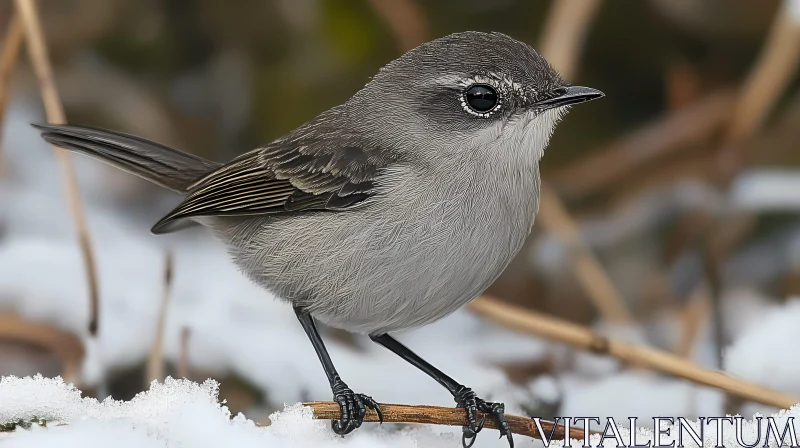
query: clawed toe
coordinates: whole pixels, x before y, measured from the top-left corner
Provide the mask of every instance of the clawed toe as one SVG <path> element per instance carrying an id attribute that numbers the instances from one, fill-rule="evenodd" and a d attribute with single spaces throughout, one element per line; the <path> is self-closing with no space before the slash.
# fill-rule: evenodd
<path id="1" fill-rule="evenodd" d="M 348 434 L 361 426 L 366 415 L 367 409 L 371 409 L 375 410 L 381 423 L 383 422 L 383 415 L 379 405 L 376 401 L 367 395 L 355 393 L 343 383 L 334 386 L 334 400 L 339 404 L 342 415 L 341 419 L 332 421 L 331 426 L 332 430 L 337 434 L 343 436 Z"/>
<path id="2" fill-rule="evenodd" d="M 464 426 L 462 429 L 462 444 L 464 448 L 470 448 L 474 443 L 476 439 L 478 433 L 483 429 L 485 422 L 486 417 L 484 414 L 479 422 L 476 427 L 470 426 Z"/>
<path id="3" fill-rule="evenodd" d="M 514 448 L 514 443 L 512 433 L 504 414 L 505 406 L 501 403 L 497 403 L 487 402 L 479 398 L 476 399 L 478 410 L 493 417 L 498 425 L 498 429 L 500 433 L 500 439 L 504 436 L 507 438 L 510 448 Z"/>
<path id="4" fill-rule="evenodd" d="M 462 386 L 456 393 L 454 397 L 458 407 L 464 408 L 467 414 L 467 425 L 463 427 L 462 444 L 464 448 L 470 448 L 474 443 L 478 433 L 483 429 L 487 415 L 494 419 L 498 426 L 500 437 L 506 436 L 509 442 L 510 448 L 514 447 L 513 437 L 504 415 L 504 405 L 501 403 L 495 403 L 487 402 L 477 397 L 471 389 Z M 477 420 L 477 414 L 478 411 L 484 413 L 479 423 Z"/>

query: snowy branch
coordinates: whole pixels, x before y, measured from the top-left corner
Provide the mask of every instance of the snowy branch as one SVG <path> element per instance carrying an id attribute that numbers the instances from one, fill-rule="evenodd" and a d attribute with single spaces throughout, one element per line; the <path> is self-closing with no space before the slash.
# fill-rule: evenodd
<path id="1" fill-rule="evenodd" d="M 431 406 L 415 406 L 391 404 L 381 404 L 384 422 L 401 423 L 413 423 L 458 426 L 463 426 L 467 424 L 467 419 L 465 409 Z M 541 440 L 543 437 L 532 418 L 506 414 L 505 416 L 513 433 Z M 334 402 L 307 402 L 302 405 L 310 407 L 314 410 L 315 419 L 341 419 L 341 413 L 339 405 Z M 563 425 L 557 425 L 550 421 L 541 420 L 540 423 L 546 437 L 552 440 L 564 440 L 565 434 Z M 570 428 L 570 439 L 582 439 L 584 434 L 582 429 Z M 365 422 L 379 422 L 378 417 L 374 410 L 368 410 Z M 497 429 L 497 425 L 492 418 L 487 418 L 485 422 L 485 428 Z M 480 412 L 477 419 L 481 420 L 482 415 Z"/>

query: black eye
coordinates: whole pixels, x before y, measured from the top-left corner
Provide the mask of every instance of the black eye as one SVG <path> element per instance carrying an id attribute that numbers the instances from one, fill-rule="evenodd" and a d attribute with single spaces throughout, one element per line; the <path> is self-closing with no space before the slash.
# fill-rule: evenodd
<path id="1" fill-rule="evenodd" d="M 480 113 L 484 113 L 493 109 L 498 104 L 498 96 L 496 91 L 492 87 L 485 85 L 473 85 L 464 92 L 464 97 L 466 102 L 473 111 Z"/>

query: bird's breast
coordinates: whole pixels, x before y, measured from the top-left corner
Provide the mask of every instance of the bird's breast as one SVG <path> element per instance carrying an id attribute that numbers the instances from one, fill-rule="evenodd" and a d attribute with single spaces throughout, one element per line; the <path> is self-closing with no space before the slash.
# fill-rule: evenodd
<path id="1" fill-rule="evenodd" d="M 500 274 L 520 249 L 527 235 L 537 207 L 538 172 L 534 169 L 476 165 L 455 173 L 431 173 L 403 167 L 393 170 L 391 182 L 379 183 L 378 194 L 363 207 L 336 213 L 313 213 L 278 219 L 254 217 L 217 227 L 230 246 L 234 259 L 248 276 L 280 297 L 310 310 L 315 317 L 332 326 L 354 332 L 375 333 L 396 331 L 428 324 L 451 313 L 484 291 Z"/>

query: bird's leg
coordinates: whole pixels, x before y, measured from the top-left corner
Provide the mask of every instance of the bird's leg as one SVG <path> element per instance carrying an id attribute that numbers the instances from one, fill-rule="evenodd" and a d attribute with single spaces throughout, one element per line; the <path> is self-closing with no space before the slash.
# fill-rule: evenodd
<path id="1" fill-rule="evenodd" d="M 450 377 L 420 357 L 388 334 L 369 336 L 373 341 L 388 349 L 430 376 L 449 391 L 453 395 L 458 407 L 464 408 L 467 413 L 468 425 L 463 427 L 462 443 L 465 448 L 469 448 L 474 442 L 476 435 L 483 428 L 485 416 L 478 423 L 476 413 L 480 411 L 494 418 L 498 424 L 501 437 L 506 436 L 511 447 L 514 446 L 513 438 L 504 414 L 504 404 L 487 402 L 477 397 L 472 390 L 458 383 Z"/>
<path id="2" fill-rule="evenodd" d="M 382 424 L 383 418 L 382 412 L 377 402 L 367 395 L 354 393 L 340 377 L 333 364 L 318 331 L 311 315 L 297 307 L 293 307 L 297 317 L 313 346 L 327 375 L 333 394 L 334 400 L 340 405 L 342 416 L 340 420 L 334 420 L 331 425 L 334 432 L 343 436 L 360 427 L 364 420 L 367 408 L 375 409 Z"/>

